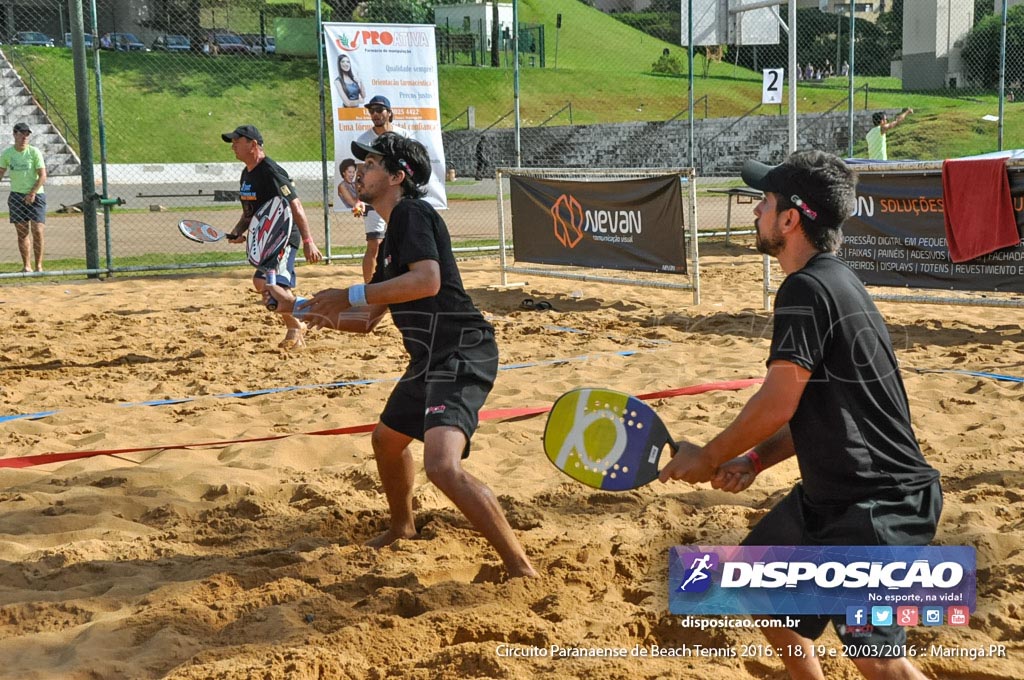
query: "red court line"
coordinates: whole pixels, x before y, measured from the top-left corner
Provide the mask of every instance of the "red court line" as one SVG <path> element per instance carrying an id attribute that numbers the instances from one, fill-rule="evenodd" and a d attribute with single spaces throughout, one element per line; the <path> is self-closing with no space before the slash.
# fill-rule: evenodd
<path id="1" fill-rule="evenodd" d="M 165 450 L 222 447 L 233 444 L 273 441 L 301 434 L 317 436 L 328 436 L 365 433 L 371 432 L 377 424 L 375 423 L 301 433 L 293 433 L 261 437 L 173 445 L 165 445 L 72 452 L 49 453 L 11 458 L 0 458 L 0 468 L 23 468 L 100 456 Z M 760 378 L 700 384 L 639 395 L 638 399 L 647 400 L 699 394 L 714 391 L 743 389 L 763 382 Z M 480 413 L 480 420 L 502 420 L 537 415 L 550 411 L 550 406 L 485 410 Z"/>

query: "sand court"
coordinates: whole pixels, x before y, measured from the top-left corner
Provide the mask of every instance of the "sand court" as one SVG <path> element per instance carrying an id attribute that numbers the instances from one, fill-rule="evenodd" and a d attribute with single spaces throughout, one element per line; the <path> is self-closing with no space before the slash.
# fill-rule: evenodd
<path id="1" fill-rule="evenodd" d="M 386 526 L 387 514 L 367 434 L 312 435 L 307 433 L 373 424 L 405 362 L 405 352 L 390 320 L 369 337 L 313 331 L 303 353 L 282 354 L 279 322 L 257 304 L 247 268 L 181 275 L 1 286 L 0 297 L 7 341 L 0 351 L 0 416 L 37 415 L 0 421 L 0 457 L 137 448 L 145 450 L 0 471 L 0 677 L 41 678 L 589 678 L 784 678 L 780 660 L 754 651 L 764 640 L 755 629 L 685 627 L 667 611 L 667 550 L 681 544 L 733 545 L 797 480 L 795 460 L 770 469 L 738 496 L 680 483 L 617 493 L 595 491 L 569 479 L 549 464 L 540 445 L 545 416 L 483 420 L 466 467 L 494 490 L 541 577 L 504 581 L 499 558 L 423 474 L 418 447 L 415 501 L 420 536 L 377 552 L 361 544 Z M 1023 428 L 1024 310 L 880 303 L 900 358 L 916 431 L 927 459 L 942 472 L 946 497 L 937 543 L 976 547 L 979 603 L 968 627 L 916 627 L 908 633 L 920 667 L 932 678 L 1024 678 L 1024 508 Z M 761 309 L 761 259 L 747 243 L 701 243 L 702 304 L 693 306 L 689 292 L 532 277 L 522 289 L 500 290 L 496 257 L 460 261 L 467 289 L 497 329 L 502 369 L 485 409 L 544 407 L 575 386 L 603 386 L 634 394 L 763 376 L 771 331 L 771 314 Z M 731 420 L 756 387 L 652 400 L 673 435 L 703 442 Z M 357 265 L 300 266 L 300 295 L 357 281 Z M 712 659 L 629 655 L 631 649 L 696 647 L 731 651 Z M 860 677 L 842 655 L 822 661 L 828 678 Z M 624 656 L 577 657 L 564 649 L 627 650 Z M 521 309 L 525 297 L 551 302 L 552 311 Z M 820 643 L 838 649 L 839 641 L 830 630 Z M 968 655 L 1001 646 L 1005 654 Z"/>

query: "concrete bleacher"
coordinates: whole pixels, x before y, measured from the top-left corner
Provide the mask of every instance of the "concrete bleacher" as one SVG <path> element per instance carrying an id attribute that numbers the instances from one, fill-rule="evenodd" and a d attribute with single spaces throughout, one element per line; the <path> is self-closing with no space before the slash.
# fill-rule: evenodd
<path id="1" fill-rule="evenodd" d="M 523 167 L 559 167 L 598 168 L 685 167 L 689 165 L 689 123 L 686 119 L 667 122 L 640 122 L 521 128 L 520 143 Z M 768 162 L 780 162 L 788 152 L 788 118 L 784 115 L 774 116 L 759 115 L 742 118 L 702 119 L 695 121 L 694 163 L 700 176 L 737 177 L 744 159 L 755 158 Z M 515 166 L 514 130 L 493 129 L 488 131 L 470 130 L 448 131 L 443 133 L 446 162 L 460 176 L 493 177 L 495 168 Z M 831 114 L 807 114 L 798 116 L 798 147 L 828 150 L 845 156 L 849 145 L 848 118 L 845 111 Z M 854 130 L 859 140 L 870 127 L 870 111 L 855 112 Z"/>
<path id="2" fill-rule="evenodd" d="M 80 159 L 27 86 L 15 68 L 0 48 L 0 149 L 13 143 L 12 130 L 14 123 L 24 122 L 29 124 L 33 132 L 30 143 L 41 150 L 46 162 L 48 175 L 53 177 L 79 175 L 81 166 Z"/>

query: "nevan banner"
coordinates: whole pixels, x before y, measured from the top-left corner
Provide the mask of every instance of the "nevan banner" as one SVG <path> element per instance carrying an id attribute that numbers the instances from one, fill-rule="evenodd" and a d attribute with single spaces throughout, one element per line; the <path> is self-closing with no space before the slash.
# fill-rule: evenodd
<path id="1" fill-rule="evenodd" d="M 546 180 L 511 175 L 510 180 L 513 239 L 516 261 L 624 270 L 686 273 L 686 261 L 680 181 L 677 175 L 654 178 L 601 182 L 581 182 Z"/>
<path id="2" fill-rule="evenodd" d="M 1003 249 L 968 262 L 953 263 L 949 255 L 945 233 L 942 180 L 940 174 L 905 175 L 874 173 L 862 173 L 859 177 L 855 213 L 843 224 L 844 244 L 839 253 L 866 285 L 980 291 L 1024 292 L 1024 245 Z M 1009 176 L 1012 200 L 1019 230 L 1024 223 L 1024 172 L 1011 172 Z"/>

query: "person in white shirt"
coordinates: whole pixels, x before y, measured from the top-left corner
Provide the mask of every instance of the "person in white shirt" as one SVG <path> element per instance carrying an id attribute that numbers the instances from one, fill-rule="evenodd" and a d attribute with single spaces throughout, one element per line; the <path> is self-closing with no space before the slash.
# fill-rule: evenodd
<path id="1" fill-rule="evenodd" d="M 406 138 L 411 135 L 408 131 L 393 124 L 394 116 L 389 98 L 377 94 L 364 106 L 370 113 L 372 128 L 362 133 L 356 140 L 357 144 L 369 146 L 381 135 L 387 132 L 392 132 Z M 376 257 L 386 232 L 386 221 L 367 204 L 364 216 L 364 226 L 366 234 L 367 247 L 362 262 L 363 279 L 366 283 L 372 278 L 376 265 Z M 359 182 L 359 177 L 357 173 L 357 187 Z"/>

